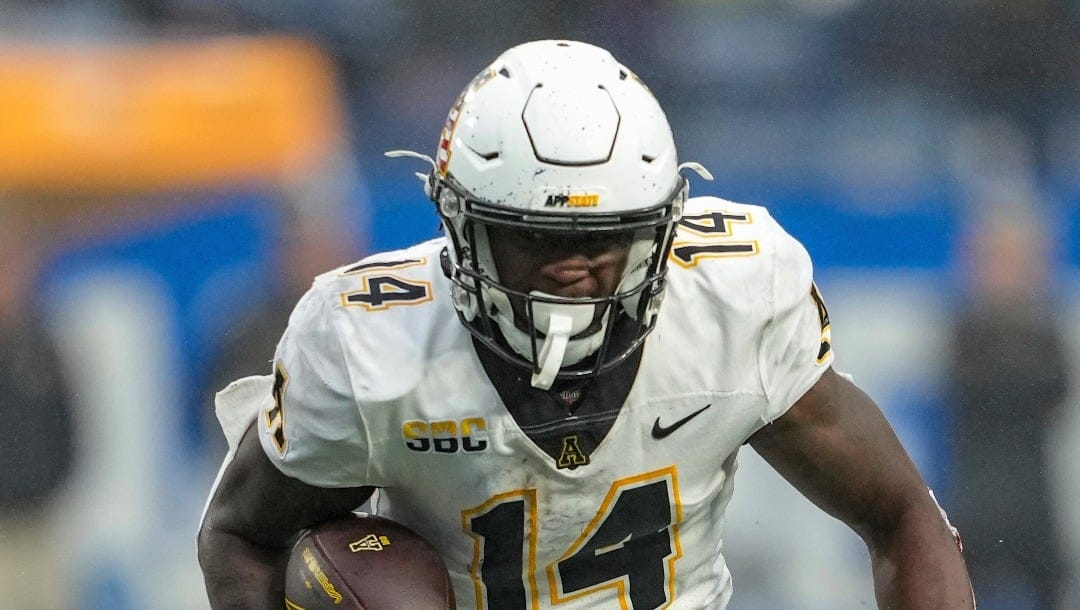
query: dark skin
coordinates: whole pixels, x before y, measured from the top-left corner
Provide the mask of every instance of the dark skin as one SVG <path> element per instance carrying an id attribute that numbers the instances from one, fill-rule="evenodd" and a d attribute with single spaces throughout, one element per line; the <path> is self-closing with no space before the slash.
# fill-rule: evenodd
<path id="1" fill-rule="evenodd" d="M 523 292 L 535 290 L 570 298 L 599 297 L 613 294 L 625 267 L 632 235 L 620 232 L 600 237 L 590 237 L 507 228 L 489 227 L 487 231 L 493 259 L 497 262 L 500 283 L 511 289 Z"/>
<path id="2" fill-rule="evenodd" d="M 752 436 L 749 443 L 795 487 L 824 511 L 848 524 L 865 541 L 871 556 L 877 601 L 880 608 L 949 610 L 974 608 L 967 572 L 959 551 L 924 482 L 875 403 L 850 381 L 829 370 L 787 413 Z M 373 488 L 323 489 L 284 476 L 266 457 L 252 428 L 245 434 L 210 503 L 198 540 L 200 560 L 212 608 L 279 609 L 283 601 L 284 568 L 291 542 L 303 528 L 348 513 L 369 498 Z M 600 296 L 612 293 L 626 263 L 628 244 L 611 242 L 599 247 L 567 242 L 563 248 L 530 249 L 522 235 L 494 232 L 492 249 L 500 263 L 499 276 L 513 285 L 568 296 Z"/>
<path id="3" fill-rule="evenodd" d="M 369 487 L 334 489 L 314 487 L 282 474 L 267 458 L 258 440 L 258 433 L 253 422 L 242 438 L 232 461 L 226 469 L 212 499 L 198 535 L 198 555 L 212 608 L 280 609 L 284 599 L 284 574 L 291 544 L 300 531 L 318 523 L 347 514 L 364 503 L 374 490 Z"/>
<path id="4" fill-rule="evenodd" d="M 881 609 L 972 609 L 974 605 L 968 574 L 958 547 L 919 473 L 876 404 L 859 387 L 830 369 L 787 413 L 751 436 L 749 443 L 783 477 L 822 510 L 846 523 L 862 538 L 870 552 L 877 603 Z"/>

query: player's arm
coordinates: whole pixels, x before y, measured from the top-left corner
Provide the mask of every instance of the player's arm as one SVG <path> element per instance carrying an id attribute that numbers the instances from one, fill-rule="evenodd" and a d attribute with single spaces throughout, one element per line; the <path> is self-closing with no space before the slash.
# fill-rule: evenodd
<path id="1" fill-rule="evenodd" d="M 919 473 L 875 403 L 853 383 L 829 369 L 820 379 L 788 412 L 750 437 L 750 444 L 783 476 L 819 507 L 851 526 L 867 544 L 871 555 L 877 601 L 880 608 L 949 610 L 974 608 L 967 570 L 955 540 Z"/>
<path id="2" fill-rule="evenodd" d="M 364 503 L 374 490 L 369 487 L 330 489 L 311 486 L 285 475 L 269 461 L 260 444 L 257 431 L 252 424 L 239 444 L 235 456 L 225 469 L 210 501 L 198 537 L 198 556 L 212 608 L 281 609 L 284 598 L 284 574 L 291 542 L 302 529 L 337 516 L 344 516 Z"/>

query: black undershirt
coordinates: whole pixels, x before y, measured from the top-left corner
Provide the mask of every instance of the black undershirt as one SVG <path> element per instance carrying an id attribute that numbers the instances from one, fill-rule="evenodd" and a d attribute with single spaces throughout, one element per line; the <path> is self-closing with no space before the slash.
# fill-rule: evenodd
<path id="1" fill-rule="evenodd" d="M 499 356 L 473 338 L 474 347 L 484 369 L 507 409 L 523 432 L 539 447 L 554 459 L 558 467 L 572 469 L 589 464 L 589 457 L 610 430 L 631 388 L 640 364 L 643 348 L 639 347 L 622 361 L 603 374 L 582 379 L 556 380 L 550 390 L 537 389 L 531 386 L 531 371 L 518 367 Z M 622 315 L 614 322 L 609 352 L 621 352 L 636 336 L 640 326 L 626 315 Z"/>

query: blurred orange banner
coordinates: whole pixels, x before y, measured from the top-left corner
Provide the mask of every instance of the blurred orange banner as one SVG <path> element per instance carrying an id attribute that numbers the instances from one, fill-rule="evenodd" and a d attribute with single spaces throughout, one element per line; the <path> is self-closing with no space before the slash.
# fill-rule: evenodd
<path id="1" fill-rule="evenodd" d="M 329 147 L 343 138 L 343 119 L 331 61 L 315 46 L 293 38 L 229 38 L 136 44 L 87 46 L 0 46 L 0 190 L 27 194 L 69 192 L 105 194 L 200 186 L 250 180 L 278 180 L 310 168 Z"/>

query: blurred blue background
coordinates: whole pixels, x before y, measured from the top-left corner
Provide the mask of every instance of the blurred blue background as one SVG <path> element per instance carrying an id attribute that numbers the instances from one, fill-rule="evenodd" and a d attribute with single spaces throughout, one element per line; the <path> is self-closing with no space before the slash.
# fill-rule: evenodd
<path id="1" fill-rule="evenodd" d="M 602 45 L 639 74 L 667 110 L 683 160 L 703 162 L 717 180 L 692 182 L 692 192 L 765 205 L 810 250 L 832 318 L 837 364 L 877 399 L 947 509 L 952 499 L 951 438 L 957 422 L 948 394 L 953 319 L 973 284 L 968 233 L 1002 208 L 1038 226 L 1046 257 L 1046 297 L 1061 330 L 1072 380 L 1080 371 L 1080 3 L 1073 0 L 859 0 L 601 1 L 589 3 L 238 0 L 50 1 L 0 1 L 0 107 L 18 111 L 0 123 L 0 220 L 33 237 L 31 304 L 56 342 L 74 400 L 73 467 L 48 500 L 0 513 L 0 528 L 33 528 L 48 544 L 50 583 L 56 590 L 42 608 L 206 608 L 193 545 L 199 514 L 224 449 L 208 401 L 223 380 L 219 365 L 251 312 L 267 304 L 287 310 L 311 275 L 371 252 L 435 237 L 438 223 L 409 162 L 385 159 L 385 149 L 434 150 L 446 111 L 464 84 L 505 48 L 534 38 L 574 38 Z M 865 550 L 853 534 L 809 505 L 746 449 L 731 511 L 727 549 L 736 584 L 733 609 L 860 609 L 874 604 Z M 217 123 L 159 101 L 139 102 L 140 79 L 209 79 L 219 88 L 206 102 L 244 94 L 246 78 L 275 78 L 204 53 L 224 41 L 263 41 L 302 45 L 295 74 L 323 76 L 285 81 L 283 96 L 311 86 L 316 103 L 259 102 L 234 116 L 276 112 L 300 134 L 254 147 L 282 149 L 270 164 L 242 146 L 220 163 L 206 156 L 260 131 L 231 130 L 229 111 Z M 1054 519 L 1071 583 L 1080 565 L 1079 413 L 1074 382 L 1047 435 Z M 201 137 L 170 157 L 176 140 L 155 135 L 115 154 L 109 122 L 126 120 L 99 107 L 125 108 L 99 88 L 115 83 L 138 103 L 158 104 L 169 129 Z M 77 92 L 46 111 L 38 98 L 17 103 L 29 72 L 61 71 Z M 74 148 L 70 131 L 20 128 L 53 117 L 107 134 Z M 273 324 L 261 332 L 269 347 L 250 347 L 255 363 L 268 363 L 276 337 Z M 165 47 L 169 61 L 133 69 L 127 60 Z M 72 79 L 64 55 L 95 57 Z M 1063 607 L 1080 607 L 1080 592 L 1065 587 Z M 293 140 L 306 147 L 298 162 L 289 153 Z"/>

